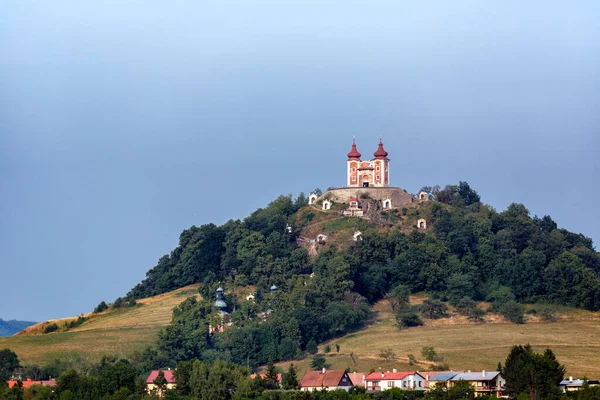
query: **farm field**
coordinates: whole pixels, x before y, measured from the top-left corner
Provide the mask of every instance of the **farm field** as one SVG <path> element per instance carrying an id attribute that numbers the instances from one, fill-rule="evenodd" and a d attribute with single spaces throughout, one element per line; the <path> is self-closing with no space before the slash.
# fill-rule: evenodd
<path id="1" fill-rule="evenodd" d="M 188 297 L 198 295 L 198 285 L 192 285 L 161 295 L 139 300 L 134 308 L 110 309 L 98 314 L 87 314 L 88 320 L 81 325 L 68 331 L 42 334 L 44 326 L 49 322 L 53 322 L 60 326 L 73 318 L 49 321 L 32 326 L 12 337 L 0 338 L 0 348 L 7 347 L 16 352 L 23 364 L 46 364 L 58 359 L 68 360 L 75 358 L 92 362 L 97 361 L 105 355 L 113 355 L 123 359 L 129 357 L 136 351 L 140 351 L 156 342 L 158 332 L 171 321 L 172 309 Z"/>

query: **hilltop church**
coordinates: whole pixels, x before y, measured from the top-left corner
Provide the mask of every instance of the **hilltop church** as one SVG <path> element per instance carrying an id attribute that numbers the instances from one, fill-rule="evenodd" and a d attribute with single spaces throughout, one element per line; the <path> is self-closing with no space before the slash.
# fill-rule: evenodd
<path id="1" fill-rule="evenodd" d="M 388 152 L 385 152 L 381 138 L 378 147 L 374 154 L 374 158 L 369 161 L 361 161 L 361 153 L 358 152 L 354 139 L 351 150 L 347 155 L 348 157 L 347 164 L 347 187 L 356 187 L 360 188 L 377 187 L 389 187 L 389 165 Z"/>

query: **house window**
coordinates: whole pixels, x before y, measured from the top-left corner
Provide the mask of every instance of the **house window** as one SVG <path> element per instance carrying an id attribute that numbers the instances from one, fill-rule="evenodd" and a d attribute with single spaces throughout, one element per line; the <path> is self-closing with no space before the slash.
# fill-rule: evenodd
<path id="1" fill-rule="evenodd" d="M 418 381 L 418 386 L 421 387 L 422 387 L 422 381 Z"/>
<path id="2" fill-rule="evenodd" d="M 387 383 L 387 387 L 389 388 L 393 388 L 395 384 L 395 382 L 393 381 L 388 381 Z"/>

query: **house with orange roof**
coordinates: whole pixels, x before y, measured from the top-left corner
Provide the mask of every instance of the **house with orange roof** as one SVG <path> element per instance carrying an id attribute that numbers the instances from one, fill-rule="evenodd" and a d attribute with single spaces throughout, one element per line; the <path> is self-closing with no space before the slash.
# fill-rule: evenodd
<path id="1" fill-rule="evenodd" d="M 20 382 L 22 387 L 24 388 L 28 388 L 35 385 L 45 386 L 49 386 L 53 387 L 56 386 L 56 380 L 52 378 L 48 380 L 33 380 L 30 378 L 25 379 L 27 380 L 21 381 L 13 379 L 7 381 L 8 387 L 11 388 L 15 386 L 19 386 L 19 382 Z"/>
<path id="2" fill-rule="evenodd" d="M 347 391 L 353 386 L 352 382 L 347 372 L 340 370 L 327 370 L 324 368 L 320 371 L 307 371 L 304 375 L 300 384 L 300 390 L 305 391 L 336 390 L 341 389 Z"/>
<path id="3" fill-rule="evenodd" d="M 365 377 L 365 385 L 368 391 L 379 391 L 391 389 L 396 387 L 405 390 L 425 390 L 425 378 L 417 372 L 398 372 L 395 368 L 393 371 L 381 372 L 374 372 Z"/>

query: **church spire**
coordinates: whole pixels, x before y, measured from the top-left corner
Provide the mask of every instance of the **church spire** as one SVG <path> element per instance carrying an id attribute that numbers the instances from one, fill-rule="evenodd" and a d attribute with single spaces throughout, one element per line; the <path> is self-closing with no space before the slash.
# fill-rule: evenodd
<path id="1" fill-rule="evenodd" d="M 358 152 L 356 146 L 355 139 L 353 139 L 353 142 L 351 150 L 347 155 L 349 160 L 352 159 L 360 159 L 361 155 L 362 154 Z"/>

